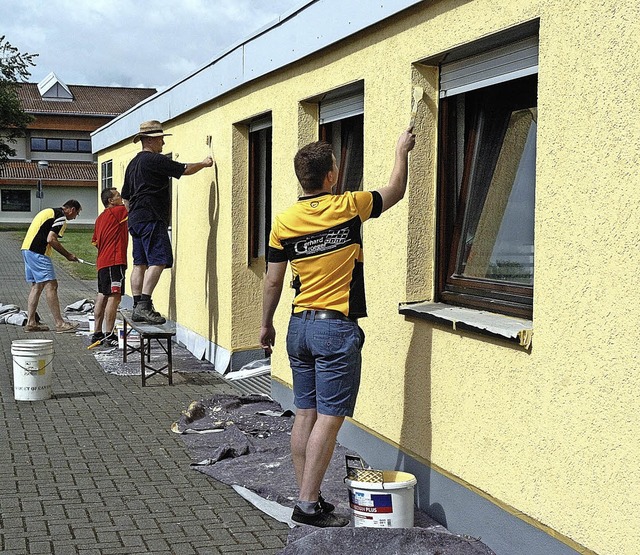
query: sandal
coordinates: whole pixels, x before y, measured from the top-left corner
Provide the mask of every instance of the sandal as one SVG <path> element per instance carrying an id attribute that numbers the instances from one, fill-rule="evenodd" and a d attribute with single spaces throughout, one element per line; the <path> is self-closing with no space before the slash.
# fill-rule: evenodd
<path id="1" fill-rule="evenodd" d="M 75 323 L 65 322 L 64 324 L 60 326 L 56 326 L 56 333 L 66 333 L 75 332 L 79 324 Z"/>
<path id="2" fill-rule="evenodd" d="M 37 323 L 38 324 L 30 325 L 26 325 L 25 328 L 25 332 L 40 332 L 49 331 L 49 327 L 43 324 Z"/>

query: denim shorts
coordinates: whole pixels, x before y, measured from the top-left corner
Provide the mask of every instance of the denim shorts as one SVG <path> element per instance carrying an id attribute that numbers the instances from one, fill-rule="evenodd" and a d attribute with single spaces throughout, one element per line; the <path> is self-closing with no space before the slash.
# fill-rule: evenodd
<path id="1" fill-rule="evenodd" d="M 25 269 L 25 278 L 28 283 L 41 283 L 56 280 L 55 271 L 51 257 L 25 249 L 22 251 Z"/>
<path id="2" fill-rule="evenodd" d="M 149 221 L 129 226 L 129 231 L 132 238 L 133 248 L 133 261 L 134 265 L 154 266 L 164 266 L 170 269 L 173 265 L 173 257 L 171 244 L 169 238 L 167 225 L 160 221 Z"/>
<path id="3" fill-rule="evenodd" d="M 312 310 L 302 318 L 294 317 L 290 319 L 287 337 L 287 347 L 293 378 L 294 404 L 299 409 L 316 409 L 320 414 L 332 416 L 352 416 L 354 410 L 360 383 L 361 369 L 361 351 L 364 340 L 364 334 L 355 321 L 336 319 L 314 319 Z"/>

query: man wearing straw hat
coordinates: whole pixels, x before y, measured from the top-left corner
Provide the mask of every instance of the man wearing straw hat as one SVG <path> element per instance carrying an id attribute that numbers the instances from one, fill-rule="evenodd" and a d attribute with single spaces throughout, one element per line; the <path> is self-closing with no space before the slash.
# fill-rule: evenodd
<path id="1" fill-rule="evenodd" d="M 347 192 L 338 196 L 330 194 L 338 179 L 338 169 L 330 144 L 323 141 L 311 143 L 299 150 L 294 159 L 294 168 L 303 192 L 297 203 L 276 217 L 270 234 L 267 272 L 264 283 L 262 323 L 259 343 L 270 354 L 277 335 L 272 320 L 281 295 L 287 263 L 291 263 L 292 283 L 295 292 L 286 343 L 293 379 L 294 403 L 297 409 L 291 436 L 292 458 L 300 495 L 292 514 L 292 521 L 318 527 L 339 527 L 347 525 L 349 520 L 333 513 L 334 505 L 324 500 L 320 494 L 320 487 L 333 453 L 338 433 L 346 416 L 353 416 L 359 386 L 364 335 L 357 322 L 358 318 L 366 316 L 361 229 L 365 221 L 379 216 L 403 198 L 407 184 L 409 152 L 414 148 L 415 138 L 412 126 L 400 135 L 395 149 L 395 163 L 387 185 L 375 191 Z"/>
<path id="2" fill-rule="evenodd" d="M 164 137 L 171 135 L 163 132 L 162 124 L 157 120 L 142 122 L 138 133 L 133 138 L 134 143 L 141 142 L 142 149 L 127 167 L 121 195 L 129 212 L 128 224 L 133 246 L 133 268 L 131 276 L 131 286 L 134 303 L 132 319 L 137 322 L 144 322 L 154 325 L 164 324 L 166 320 L 154 309 L 151 297 L 163 270 L 173 266 L 173 255 L 168 233 L 171 215 L 171 178 L 179 179 L 183 175 L 193 175 L 202 169 L 214 165 L 210 156 L 197 163 L 179 163 L 161 154 L 164 144 Z"/>

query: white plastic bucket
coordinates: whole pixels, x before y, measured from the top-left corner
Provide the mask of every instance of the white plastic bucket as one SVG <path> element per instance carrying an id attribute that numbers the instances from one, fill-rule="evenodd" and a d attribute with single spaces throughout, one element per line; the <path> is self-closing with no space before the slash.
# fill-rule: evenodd
<path id="1" fill-rule="evenodd" d="M 13 358 L 14 396 L 17 401 L 35 401 L 49 399 L 52 394 L 51 387 L 53 368 L 54 349 L 52 340 L 31 339 L 27 340 L 13 340 L 11 347 L 11 351 Z"/>
<path id="2" fill-rule="evenodd" d="M 349 491 L 349 501 L 352 512 L 354 527 L 395 528 L 410 528 L 414 526 L 414 487 L 417 482 L 415 476 L 409 473 L 398 471 L 383 471 L 383 482 L 363 482 L 345 478 Z"/>
<path id="3" fill-rule="evenodd" d="M 116 334 L 118 338 L 118 348 L 121 350 L 125 349 L 124 348 L 124 330 L 122 326 L 118 324 L 117 324 L 115 330 L 116 328 Z"/>
<path id="4" fill-rule="evenodd" d="M 88 317 L 89 331 L 89 333 L 94 333 L 95 331 L 95 316 L 92 314 L 91 313 Z"/>

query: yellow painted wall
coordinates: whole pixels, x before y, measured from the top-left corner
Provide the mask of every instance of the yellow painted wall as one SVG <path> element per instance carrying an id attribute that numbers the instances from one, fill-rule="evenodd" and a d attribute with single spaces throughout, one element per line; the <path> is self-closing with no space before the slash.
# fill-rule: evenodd
<path id="1" fill-rule="evenodd" d="M 175 197 L 177 256 L 175 269 L 162 277 L 155 305 L 188 328 L 233 351 L 258 347 L 263 263 L 247 264 L 247 132 L 242 122 L 270 110 L 273 120 L 273 213 L 294 202 L 298 191 L 291 161 L 298 147 L 317 138 L 315 107 L 303 101 L 355 80 L 365 80 L 365 190 L 384 186 L 392 168 L 395 140 L 409 119 L 412 82 L 424 86 L 427 97 L 419 115 L 407 197 L 391 211 L 363 226 L 369 317 L 361 323 L 367 334 L 362 383 L 354 420 L 417 457 L 429 461 L 497 501 L 551 528 L 568 541 L 600 554 L 635 555 L 640 539 L 640 441 L 640 365 L 636 347 L 639 298 L 640 161 L 639 42 L 640 4 L 634 0 L 532 1 L 453 0 L 425 3 L 360 35 L 168 123 L 172 133 L 165 150 L 179 155 L 179 161 L 198 161 L 206 155 L 205 135 L 212 134 L 218 170 L 180 179 Z M 432 299 L 434 284 L 435 182 L 437 93 L 437 70 L 418 64 L 421 60 L 538 17 L 540 21 L 540 46 L 535 243 L 534 339 L 531 352 L 505 342 L 399 316 L 398 302 Z M 275 379 L 291 384 L 284 342 L 292 291 L 286 288 L 275 319 L 279 334 L 271 366 Z M 100 161 L 114 158 L 114 184 L 120 187 L 125 165 L 139 147 L 127 143 L 100 155 Z"/>

